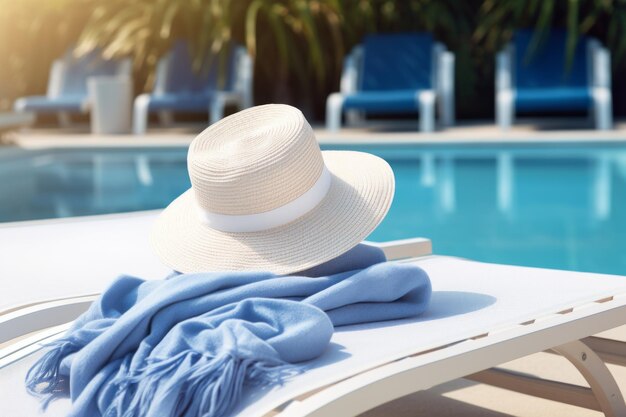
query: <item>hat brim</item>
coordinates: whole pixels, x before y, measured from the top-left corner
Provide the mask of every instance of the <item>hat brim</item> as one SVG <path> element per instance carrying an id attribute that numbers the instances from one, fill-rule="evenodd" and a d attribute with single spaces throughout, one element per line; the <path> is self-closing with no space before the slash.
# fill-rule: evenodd
<path id="1" fill-rule="evenodd" d="M 348 151 L 322 151 L 324 161 L 332 176 L 332 183 L 326 196 L 315 208 L 296 220 L 281 226 L 258 232 L 231 233 L 212 229 L 202 222 L 198 213 L 193 190 L 188 190 L 171 203 L 161 214 L 157 220 L 152 233 L 151 242 L 156 253 L 165 264 L 177 271 L 185 273 L 212 271 L 249 270 L 263 270 L 281 274 L 288 274 L 317 266 L 342 254 L 355 246 L 368 236 L 384 218 L 392 202 L 394 193 L 394 177 L 392 169 L 386 161 L 371 154 Z"/>

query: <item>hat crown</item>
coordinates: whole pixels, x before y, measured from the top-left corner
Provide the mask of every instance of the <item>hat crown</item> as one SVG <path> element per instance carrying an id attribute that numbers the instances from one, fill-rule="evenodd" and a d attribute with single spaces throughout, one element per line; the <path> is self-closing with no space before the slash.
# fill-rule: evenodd
<path id="1" fill-rule="evenodd" d="M 197 204 L 204 210 L 212 213 L 232 215 L 244 215 L 262 213 L 275 209 L 293 201 L 311 189 L 321 175 L 324 165 L 321 152 L 310 125 L 299 110 L 291 106 L 271 104 L 247 109 L 225 118 L 206 129 L 190 145 L 188 157 L 188 169 Z"/>

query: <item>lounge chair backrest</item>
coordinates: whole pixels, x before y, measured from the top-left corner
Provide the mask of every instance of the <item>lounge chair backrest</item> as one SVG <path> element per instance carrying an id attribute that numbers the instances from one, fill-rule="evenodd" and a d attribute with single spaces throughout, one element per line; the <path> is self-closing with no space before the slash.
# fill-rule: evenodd
<path id="1" fill-rule="evenodd" d="M 533 50 L 529 50 L 533 41 L 534 32 L 529 30 L 522 30 L 515 33 L 513 41 L 514 58 L 513 67 L 516 88 L 577 87 L 587 86 L 589 81 L 586 43 L 588 39 L 584 37 L 578 40 L 572 61 L 568 67 L 566 42 L 567 34 L 564 30 L 553 30 L 537 43 L 537 47 Z"/>
<path id="2" fill-rule="evenodd" d="M 363 46 L 363 63 L 360 89 L 364 91 L 397 90 L 407 90 L 430 89 L 433 85 L 433 39 L 431 34 L 396 34 L 370 35 L 365 38 Z"/>
<path id="3" fill-rule="evenodd" d="M 159 63 L 155 88 L 155 94 L 176 93 L 200 93 L 215 90 L 231 90 L 233 85 L 232 73 L 234 57 L 234 46 L 230 45 L 227 53 L 223 55 L 210 55 L 207 59 L 207 64 L 198 72 L 194 71 L 188 44 L 184 41 L 176 41 L 170 51 Z M 224 79 L 220 79 L 220 70 L 223 70 Z"/>
<path id="4" fill-rule="evenodd" d="M 106 60 L 102 58 L 99 50 L 94 50 L 86 54 L 76 57 L 72 51 L 68 51 L 62 59 L 55 61 L 51 70 L 48 92 L 48 96 L 78 96 L 82 97 L 87 96 L 87 78 L 95 76 L 103 76 L 130 75 L 131 67 L 130 60 L 126 59 L 122 60 Z"/>

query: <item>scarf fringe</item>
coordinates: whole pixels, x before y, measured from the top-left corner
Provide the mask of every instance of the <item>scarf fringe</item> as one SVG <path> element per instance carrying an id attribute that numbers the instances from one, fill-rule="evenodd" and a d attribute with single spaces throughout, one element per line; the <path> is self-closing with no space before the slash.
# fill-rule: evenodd
<path id="1" fill-rule="evenodd" d="M 247 358 L 235 353 L 228 353 L 215 357 L 209 357 L 194 351 L 185 351 L 173 357 L 161 360 L 150 360 L 145 367 L 130 374 L 122 371 L 112 382 L 116 387 L 116 396 L 103 414 L 107 417 L 137 417 L 145 414 L 153 403 L 164 401 L 174 401 L 170 416 L 193 415 L 205 417 L 215 417 L 224 415 L 234 406 L 241 397 L 244 384 L 259 385 L 282 384 L 286 378 L 302 372 L 301 367 L 275 359 Z M 123 366 L 127 366 L 130 361 L 125 361 Z"/>
<path id="2" fill-rule="evenodd" d="M 42 409 L 45 410 L 52 401 L 69 395 L 69 382 L 67 377 L 59 373 L 62 360 L 71 354 L 80 350 L 81 346 L 71 338 L 64 338 L 46 345 L 49 349 L 29 370 L 25 378 L 26 389 L 30 394 L 40 398 L 42 402 Z"/>

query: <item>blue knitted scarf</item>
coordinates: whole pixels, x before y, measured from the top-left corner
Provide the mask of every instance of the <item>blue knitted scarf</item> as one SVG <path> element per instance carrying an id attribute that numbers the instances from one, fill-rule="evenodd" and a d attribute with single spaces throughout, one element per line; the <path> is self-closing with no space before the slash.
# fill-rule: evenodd
<path id="1" fill-rule="evenodd" d="M 321 356 L 328 345 L 335 326 L 405 318 L 420 315 L 427 307 L 431 292 L 430 282 L 424 271 L 414 265 L 386 262 L 382 251 L 371 246 L 361 245 L 332 261 L 295 276 L 279 276 L 265 272 L 227 272 L 176 274 L 164 280 L 148 281 L 128 276 L 119 277 L 73 325 L 64 337 L 54 342 L 27 374 L 26 383 L 28 391 L 42 398 L 44 408 L 52 399 L 69 396 L 73 403 L 71 416 L 129 417 L 134 416 L 194 416 L 212 417 L 227 414 L 247 386 L 277 384 L 300 370 L 297 364 Z"/>

